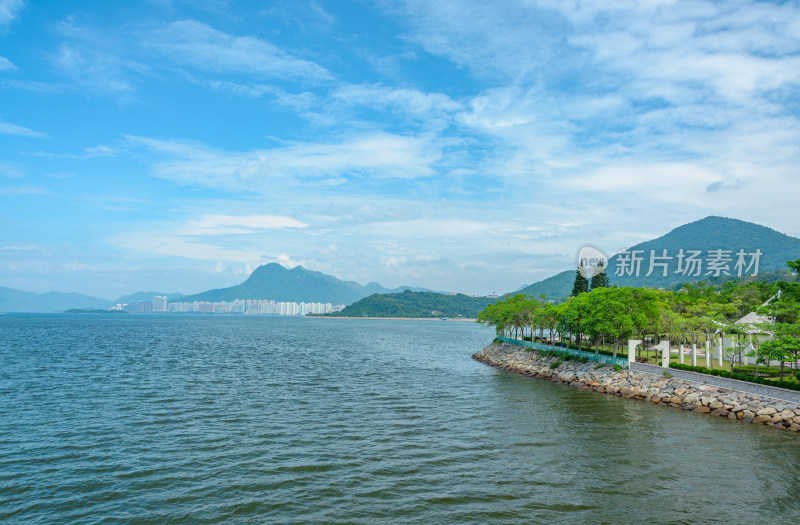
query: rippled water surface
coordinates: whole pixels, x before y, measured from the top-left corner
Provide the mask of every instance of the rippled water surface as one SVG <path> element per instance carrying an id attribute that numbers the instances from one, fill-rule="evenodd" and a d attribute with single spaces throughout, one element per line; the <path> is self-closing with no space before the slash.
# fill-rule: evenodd
<path id="1" fill-rule="evenodd" d="M 81 522 L 192 523 L 276 522 L 421 523 L 798 523 L 800 514 L 800 435 L 573 389 L 500 371 L 470 360 L 470 356 L 491 341 L 494 333 L 471 323 L 448 322 L 136 315 L 6 315 L 0 316 L 0 521 L 27 523 Z"/>

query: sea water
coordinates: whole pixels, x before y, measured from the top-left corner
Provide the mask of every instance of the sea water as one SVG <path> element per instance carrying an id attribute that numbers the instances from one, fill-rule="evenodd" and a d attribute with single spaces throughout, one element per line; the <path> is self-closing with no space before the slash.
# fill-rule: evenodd
<path id="1" fill-rule="evenodd" d="M 754 523 L 798 523 L 800 517 L 800 435 L 608 396 L 507 373 L 473 361 L 470 356 L 493 340 L 493 331 L 469 322 L 409 321 L 194 315 L 9 315 L 0 316 L 0 522 L 21 523 Z"/>

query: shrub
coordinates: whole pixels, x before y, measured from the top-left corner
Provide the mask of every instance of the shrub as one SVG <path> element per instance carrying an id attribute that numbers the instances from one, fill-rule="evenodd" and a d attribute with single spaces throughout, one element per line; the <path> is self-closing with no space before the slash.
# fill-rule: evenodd
<path id="1" fill-rule="evenodd" d="M 601 368 L 605 365 L 603 363 L 599 363 L 593 368 L 596 370 Z"/>
<path id="2" fill-rule="evenodd" d="M 672 378 L 673 376 L 666 370 L 665 369 L 662 373 L 662 375 L 666 378 Z"/>
<path id="3" fill-rule="evenodd" d="M 562 361 L 561 360 L 557 360 L 550 364 L 550 369 L 555 369 L 559 367 L 562 363 Z"/>
<path id="4" fill-rule="evenodd" d="M 716 376 L 733 379 L 786 389 L 800 391 L 800 383 L 775 381 L 761 377 L 757 377 L 742 373 L 736 372 L 732 373 L 726 370 L 722 370 L 716 369 L 710 370 L 704 367 L 691 367 L 693 366 L 677 363 L 671 363 L 670 367 L 676 369 L 696 372 Z"/>
<path id="5" fill-rule="evenodd" d="M 617 371 L 621 371 L 622 369 L 622 367 L 618 364 L 614 364 L 613 367 L 614 370 Z"/>

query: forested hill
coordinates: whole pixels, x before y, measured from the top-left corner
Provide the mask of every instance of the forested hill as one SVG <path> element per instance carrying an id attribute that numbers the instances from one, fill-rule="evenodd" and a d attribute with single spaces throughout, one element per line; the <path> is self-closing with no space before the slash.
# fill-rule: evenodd
<path id="1" fill-rule="evenodd" d="M 786 235 L 770 228 L 740 220 L 715 216 L 709 217 L 681 226 L 658 238 L 632 246 L 628 252 L 638 251 L 642 259 L 638 273 L 616 272 L 622 256 L 616 254 L 610 258 L 607 271 L 612 285 L 655 288 L 674 289 L 682 283 L 703 280 L 719 283 L 737 278 L 735 267 L 738 251 L 742 250 L 749 254 L 760 250 L 758 277 L 768 278 L 770 273 L 785 272 L 785 261 L 800 258 L 800 239 Z M 572 268 L 524 288 L 518 292 L 534 296 L 545 295 L 551 299 L 564 298 L 571 293 L 576 271 Z M 702 252 L 703 265 L 699 276 L 679 272 L 677 255 L 682 251 L 697 250 Z M 715 250 L 726 250 L 731 260 L 727 263 L 730 275 L 707 275 L 709 254 Z M 658 255 L 667 255 L 668 259 L 659 259 L 667 264 L 667 276 L 663 275 L 662 267 L 658 267 L 648 276 L 651 249 Z M 748 255 L 746 262 L 751 262 Z"/>
<path id="2" fill-rule="evenodd" d="M 462 294 L 449 295 L 430 292 L 419 292 L 405 291 L 400 293 L 382 294 L 373 294 L 350 305 L 340 312 L 328 315 L 334 316 L 361 317 L 365 316 L 376 317 L 425 318 L 448 317 L 459 317 L 473 318 L 488 305 L 496 302 L 498 298 L 480 297 L 472 297 Z"/>

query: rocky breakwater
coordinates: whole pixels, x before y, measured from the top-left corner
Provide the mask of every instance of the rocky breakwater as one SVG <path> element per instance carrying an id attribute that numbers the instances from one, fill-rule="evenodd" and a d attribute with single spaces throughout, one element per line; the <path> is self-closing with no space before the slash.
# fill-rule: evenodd
<path id="1" fill-rule="evenodd" d="M 574 387 L 673 407 L 726 418 L 770 426 L 800 433 L 800 406 L 764 396 L 706 385 L 680 379 L 629 370 L 615 370 L 609 365 L 603 365 L 593 361 L 581 362 L 577 360 L 563 361 L 558 357 L 506 343 L 493 343 L 472 356 L 476 360 L 508 371 L 564 384 Z"/>

